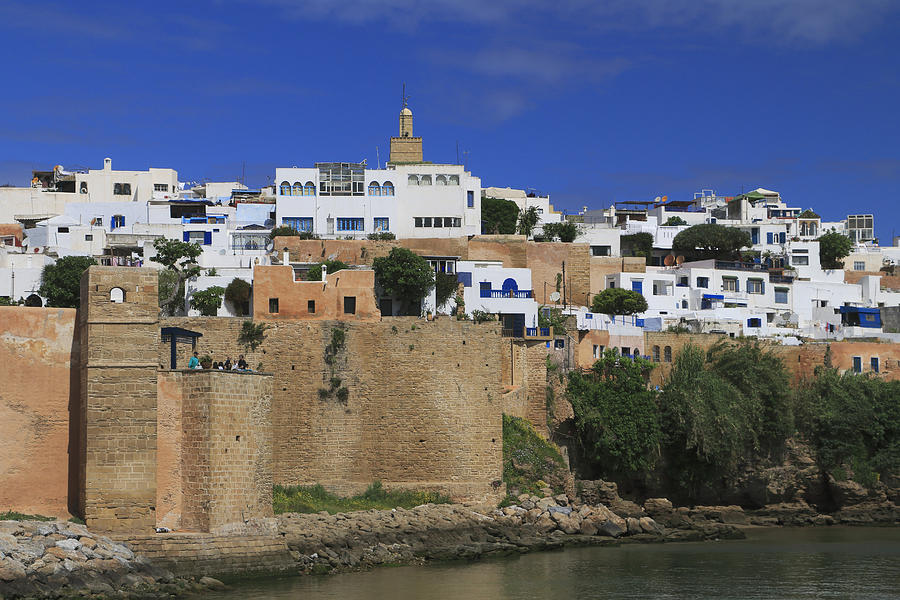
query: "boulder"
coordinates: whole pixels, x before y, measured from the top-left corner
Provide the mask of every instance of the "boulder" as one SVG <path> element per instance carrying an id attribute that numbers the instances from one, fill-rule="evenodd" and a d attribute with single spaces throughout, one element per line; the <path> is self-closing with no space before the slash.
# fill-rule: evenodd
<path id="1" fill-rule="evenodd" d="M 630 535 L 638 534 L 643 532 L 638 518 L 630 517 L 626 518 L 627 529 L 627 533 Z"/>
<path id="2" fill-rule="evenodd" d="M 64 540 L 60 540 L 55 543 L 56 546 L 65 550 L 74 551 L 72 552 L 79 550 L 82 546 L 81 542 L 76 539 L 66 539 Z"/>
<path id="3" fill-rule="evenodd" d="M 535 523 L 536 528 L 541 532 L 546 534 L 553 530 L 557 528 L 557 522 L 552 519 L 547 513 L 542 513 Z"/>
<path id="4" fill-rule="evenodd" d="M 25 577 L 26 571 L 23 564 L 9 557 L 0 559 L 0 581 L 11 581 Z"/>
<path id="5" fill-rule="evenodd" d="M 583 520 L 579 529 L 579 533 L 583 535 L 592 536 L 597 535 L 599 530 L 597 522 L 592 519 L 588 518 Z"/>
<path id="6" fill-rule="evenodd" d="M 645 501 L 643 507 L 645 512 L 649 515 L 653 517 L 660 514 L 667 514 L 673 512 L 673 505 L 667 498 L 650 498 Z"/>
<path id="7" fill-rule="evenodd" d="M 640 527 L 644 533 L 653 534 L 658 534 L 662 533 L 662 530 L 656 522 L 652 518 L 648 517 L 641 517 L 639 520 Z"/>
<path id="8" fill-rule="evenodd" d="M 626 531 L 611 520 L 606 520 L 598 529 L 598 535 L 616 538 L 622 536 Z"/>
<path id="9" fill-rule="evenodd" d="M 567 506 L 568 504 L 568 497 L 564 494 L 560 494 L 556 496 L 555 495 L 554 499 L 560 507 L 561 506 Z"/>
<path id="10" fill-rule="evenodd" d="M 548 508 L 548 512 L 553 516 L 555 514 L 571 515 L 573 511 L 572 508 L 563 506 L 552 506 Z"/>

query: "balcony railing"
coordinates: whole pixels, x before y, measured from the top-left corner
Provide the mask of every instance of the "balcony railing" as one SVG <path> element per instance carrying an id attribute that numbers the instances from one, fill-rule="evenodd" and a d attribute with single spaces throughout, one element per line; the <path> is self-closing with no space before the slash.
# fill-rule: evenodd
<path id="1" fill-rule="evenodd" d="M 783 283 L 788 284 L 793 283 L 794 277 L 786 275 L 779 274 L 773 273 L 769 273 L 769 281 L 772 283 Z"/>
<path id="2" fill-rule="evenodd" d="M 715 269 L 732 270 L 761 271 L 766 271 L 767 267 L 763 264 L 759 263 L 715 260 Z"/>
<path id="3" fill-rule="evenodd" d="M 528 299 L 533 298 L 533 290 L 486 290 L 482 289 L 480 292 L 480 298 L 507 298 Z"/>
<path id="4" fill-rule="evenodd" d="M 183 216 L 181 220 L 183 224 L 225 224 L 225 216 L 205 216 L 195 217 Z"/>
<path id="5" fill-rule="evenodd" d="M 505 328 L 501 330 L 502 337 L 518 338 L 529 339 L 527 338 L 550 339 L 551 337 L 551 332 L 549 327 L 543 327 L 541 328 L 517 327 L 515 328 Z"/>

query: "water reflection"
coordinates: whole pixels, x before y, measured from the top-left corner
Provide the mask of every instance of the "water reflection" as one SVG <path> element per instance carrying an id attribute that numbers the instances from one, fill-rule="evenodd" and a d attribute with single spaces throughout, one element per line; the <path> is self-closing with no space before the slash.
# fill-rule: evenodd
<path id="1" fill-rule="evenodd" d="M 584 548 L 486 560 L 480 562 L 380 569 L 369 572 L 335 576 L 290 578 L 247 582 L 233 587 L 230 591 L 205 597 L 218 599 L 257 598 L 265 600 L 300 598 L 355 600 L 379 598 L 461 600 L 486 599 L 561 599 L 586 598 L 634 599 L 660 598 L 777 599 L 846 598 L 869 600 L 899 597 L 900 591 L 900 529 L 824 528 L 820 529 L 756 530 L 745 541 L 625 546 L 618 548 Z"/>

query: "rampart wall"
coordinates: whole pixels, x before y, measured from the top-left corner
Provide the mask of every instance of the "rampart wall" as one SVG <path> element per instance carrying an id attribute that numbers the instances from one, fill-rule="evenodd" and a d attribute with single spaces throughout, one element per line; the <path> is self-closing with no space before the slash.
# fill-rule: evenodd
<path id="1" fill-rule="evenodd" d="M 68 518 L 69 514 L 68 494 L 70 485 L 77 480 L 77 453 L 70 457 L 70 447 L 77 447 L 77 438 L 70 436 L 70 410 L 77 414 L 79 395 L 78 364 L 80 348 L 76 332 L 76 311 L 72 309 L 55 309 L 20 307 L 0 307 L 0 482 L 0 513 L 11 508 L 20 512 Z"/>
<path id="2" fill-rule="evenodd" d="M 162 325 L 178 326 L 202 333 L 196 349 L 220 361 L 244 353 L 251 367 L 273 373 L 274 482 L 283 485 L 320 483 L 341 494 L 358 492 L 377 479 L 389 487 L 437 488 L 460 498 L 478 498 L 497 493 L 491 483 L 500 480 L 502 456 L 501 342 L 498 323 L 477 324 L 445 319 L 430 322 L 415 318 L 395 317 L 372 323 L 307 322 L 279 322 L 271 324 L 264 342 L 254 353 L 243 350 L 237 342 L 243 320 L 216 317 L 167 319 Z M 330 357 L 327 350 L 336 329 L 343 331 L 343 346 Z M 191 345 L 180 345 L 179 364 L 186 364 Z M 158 359 L 162 365 L 168 362 L 168 345 L 160 345 Z M 348 390 L 341 400 L 341 388 Z"/>

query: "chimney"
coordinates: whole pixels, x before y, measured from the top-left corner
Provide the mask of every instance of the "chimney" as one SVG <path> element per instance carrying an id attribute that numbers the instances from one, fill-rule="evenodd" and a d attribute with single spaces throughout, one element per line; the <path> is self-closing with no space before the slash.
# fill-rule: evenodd
<path id="1" fill-rule="evenodd" d="M 107 157 L 108 158 L 104 158 L 104 171 L 111 171 L 111 158 Z"/>
<path id="2" fill-rule="evenodd" d="M 321 280 L 322 282 L 326 282 L 327 270 L 327 266 L 324 264 L 322 264 L 321 273 Z"/>
<path id="3" fill-rule="evenodd" d="M 282 264 L 284 265 L 288 265 L 290 264 L 289 255 L 289 251 L 287 247 L 283 247 L 283 255 Z"/>

